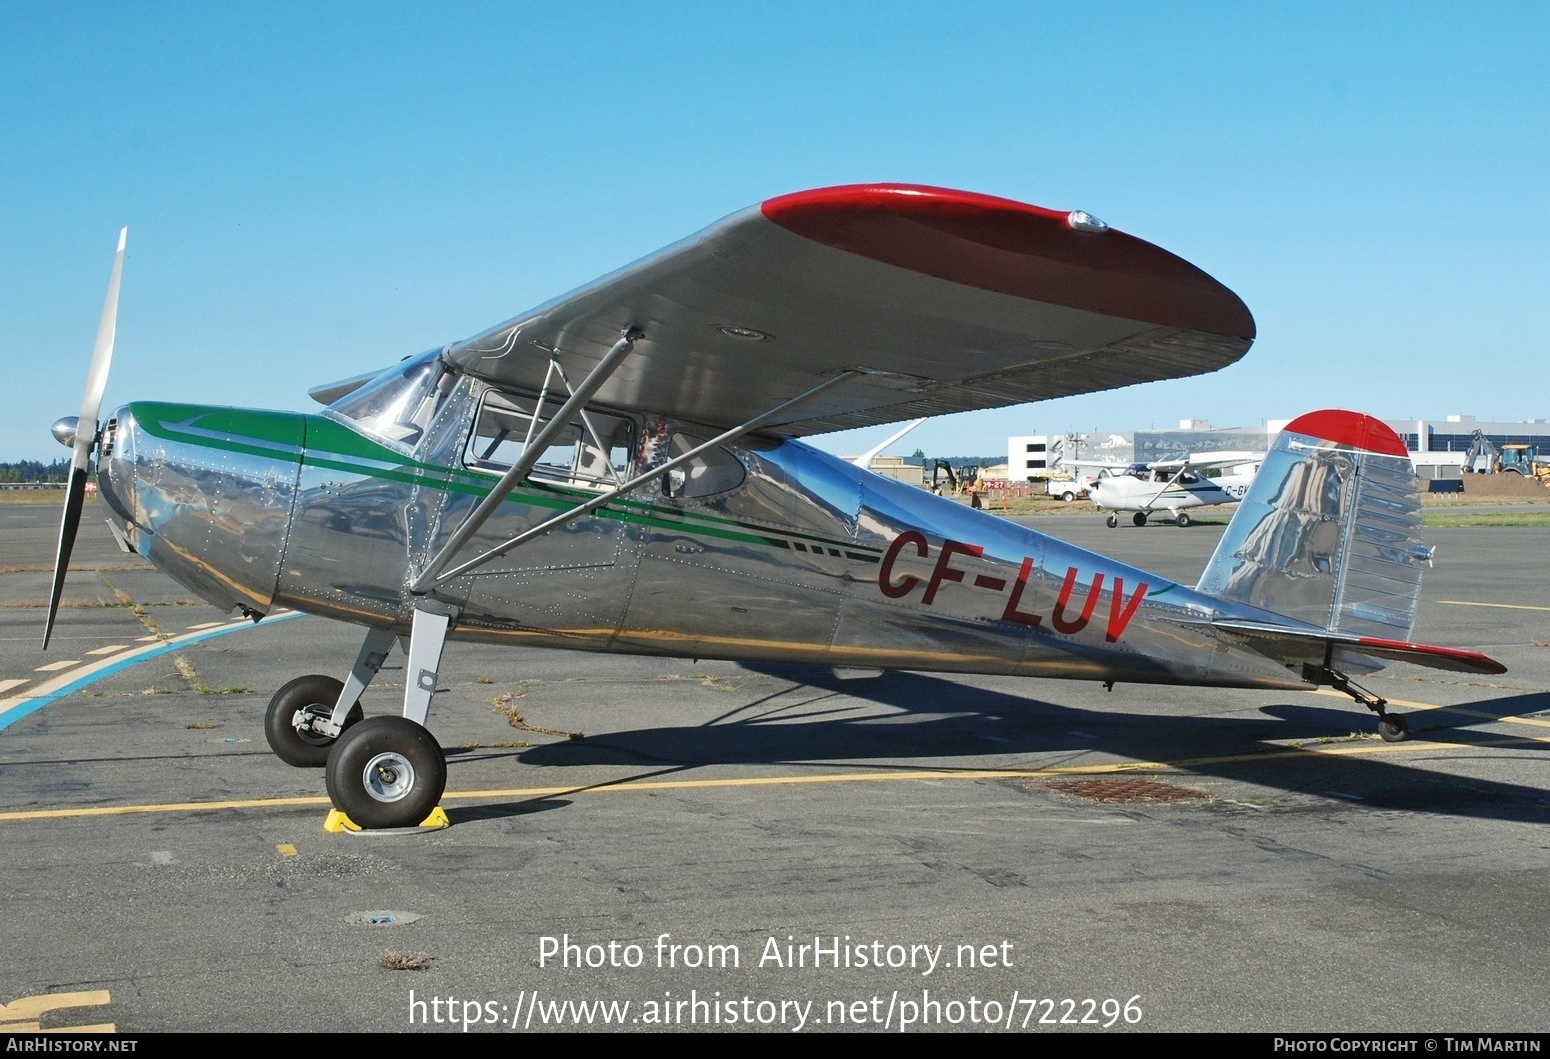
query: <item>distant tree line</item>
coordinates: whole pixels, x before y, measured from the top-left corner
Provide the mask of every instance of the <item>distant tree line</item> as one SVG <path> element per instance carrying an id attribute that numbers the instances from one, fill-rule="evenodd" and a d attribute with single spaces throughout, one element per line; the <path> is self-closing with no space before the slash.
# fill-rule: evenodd
<path id="1" fill-rule="evenodd" d="M 33 460 L 0 463 L 0 484 L 30 483 L 37 482 L 53 482 L 62 483 L 68 480 L 71 459 L 64 457 L 47 464 Z"/>

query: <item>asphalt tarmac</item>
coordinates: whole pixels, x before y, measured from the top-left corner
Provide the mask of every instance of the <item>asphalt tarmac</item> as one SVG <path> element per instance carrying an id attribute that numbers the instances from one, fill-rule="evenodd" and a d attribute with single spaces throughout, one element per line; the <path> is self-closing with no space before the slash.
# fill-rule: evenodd
<path id="1" fill-rule="evenodd" d="M 291 769 L 269 753 L 261 727 L 270 693 L 294 675 L 343 672 L 359 643 L 355 630 L 312 617 L 236 624 L 114 546 L 89 507 L 51 650 L 38 650 L 58 513 L 49 506 L 0 506 L 0 1030 L 94 1026 L 122 1031 L 520 1031 L 589 1029 L 1474 1032 L 1550 1031 L 1550 829 L 1550 578 L 1546 527 L 1437 529 L 1416 640 L 1485 650 L 1509 666 L 1506 676 L 1483 679 L 1398 665 L 1364 682 L 1409 716 L 1410 742 L 1379 742 L 1370 713 L 1340 694 L 1201 690 L 902 673 L 840 681 L 830 671 L 450 645 L 430 724 L 449 754 L 448 829 L 399 837 L 326 833 L 322 772 Z M 1192 584 L 1226 522 L 1107 529 L 1093 516 L 1030 520 L 1037 528 Z M 364 697 L 368 713 L 396 711 L 403 672 L 386 670 Z"/>

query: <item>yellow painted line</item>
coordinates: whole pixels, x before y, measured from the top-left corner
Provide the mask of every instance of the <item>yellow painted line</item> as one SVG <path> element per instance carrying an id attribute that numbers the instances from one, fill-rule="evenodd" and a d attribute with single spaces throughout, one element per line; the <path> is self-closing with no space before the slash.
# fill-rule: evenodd
<path id="1" fill-rule="evenodd" d="M 79 664 L 80 660 L 61 660 L 35 668 L 35 672 L 51 672 L 61 670 Z"/>
<path id="2" fill-rule="evenodd" d="M 96 1007 L 110 1004 L 111 998 L 108 990 L 84 991 L 46 994 L 19 998 L 7 1004 L 0 1004 L 0 1033 L 41 1032 L 41 1022 L 37 1020 L 41 1014 L 81 1007 Z M 52 1034 L 68 1032 L 91 1033 L 116 1033 L 115 1023 L 100 1024 L 52 1027 L 48 1032 Z"/>
<path id="3" fill-rule="evenodd" d="M 297 856 L 297 851 L 295 846 L 290 843 L 281 843 L 277 845 L 277 849 L 281 856 L 289 858 Z"/>
<path id="4" fill-rule="evenodd" d="M 142 643 L 157 642 L 161 641 L 163 638 L 157 635 L 151 635 L 149 636 L 141 637 L 136 639 L 136 642 Z"/>
<path id="5" fill-rule="evenodd" d="M 1439 704 L 1429 703 L 1390 698 L 1385 701 L 1390 705 L 1403 707 L 1410 710 L 1425 711 L 1450 708 Z M 1325 687 L 1320 687 L 1312 690 L 1312 694 L 1339 699 L 1349 704 L 1356 705 L 1349 695 L 1336 689 Z"/>
<path id="6" fill-rule="evenodd" d="M 1442 604 L 1505 609 L 1513 609 L 1546 612 L 1550 610 L 1550 606 L 1518 605 L 1499 603 L 1464 601 L 1446 600 L 1438 600 Z"/>
<path id="7" fill-rule="evenodd" d="M 1402 707 L 1407 710 L 1419 712 L 1435 710 L 1446 710 L 1465 716 L 1493 722 L 1520 724 L 1529 726 L 1550 728 L 1550 719 L 1520 715 L 1501 716 L 1485 711 L 1475 710 L 1462 706 L 1449 706 L 1392 698 L 1387 700 L 1388 705 Z M 1345 700 L 1350 698 L 1343 693 L 1329 688 L 1318 688 L 1313 693 Z"/>
<path id="8" fill-rule="evenodd" d="M 29 681 L 26 677 L 18 679 L 14 679 L 0 680 L 0 694 L 25 684 Z"/>
<path id="9" fill-rule="evenodd" d="M 330 805 L 329 799 L 324 796 L 265 799 L 233 800 L 205 802 L 170 803 L 71 809 L 36 810 L 0 813 L 0 822 L 46 819 L 57 819 L 218 810 L 268 807 L 311 806 Z"/>
<path id="10" fill-rule="evenodd" d="M 649 793 L 663 791 L 812 785 L 816 784 L 1029 779 L 1060 779 L 1142 772 L 1168 772 L 1250 761 L 1261 762 L 1313 754 L 1335 756 L 1451 751 L 1477 748 L 1533 745 L 1550 742 L 1550 737 L 1503 737 L 1460 744 L 1411 739 L 1403 743 L 1369 742 L 1286 746 L 1237 754 L 1168 762 L 1118 762 L 1104 765 L 1055 767 L 1042 769 L 968 770 L 926 770 L 635 782 L 614 782 L 546 787 L 488 789 L 444 793 L 442 801 L 528 800 L 561 796 L 616 793 Z M 265 798 L 62 809 L 27 810 L 0 813 L 0 823 L 21 821 L 291 807 L 331 806 L 327 796 Z M 285 854 L 289 843 L 277 847 Z"/>
<path id="11" fill-rule="evenodd" d="M 1454 751 L 1479 748 L 1542 745 L 1550 743 L 1550 738 L 1524 735 L 1474 740 L 1467 743 L 1430 742 L 1412 737 L 1401 743 L 1389 743 L 1378 741 L 1348 744 L 1344 743 L 1316 744 L 1303 743 L 1295 752 L 1335 756 L 1357 755 L 1390 752 L 1436 751 L 1441 750 Z"/>
<path id="12" fill-rule="evenodd" d="M 1048 778 L 1077 775 L 1102 775 L 1127 772 L 1167 770 L 1173 766 L 1156 762 L 1124 762 L 1107 765 L 1085 767 L 1079 766 L 1029 770 L 917 770 L 905 772 L 870 773 L 843 773 L 820 775 L 635 782 L 541 788 L 466 791 L 446 794 L 443 800 L 527 797 L 549 797 L 557 795 L 650 792 L 655 791 L 841 783 Z"/>
<path id="13" fill-rule="evenodd" d="M 195 631 L 218 627 L 229 623 L 222 621 L 220 622 L 210 622 L 193 625 L 188 627 L 186 631 Z"/>
<path id="14" fill-rule="evenodd" d="M 570 794 L 628 792 L 849 782 L 893 782 L 915 780 L 964 780 L 1033 778 L 1069 775 L 1094 775 L 1168 769 L 1168 764 L 1152 762 L 1127 762 L 1089 767 L 1069 767 L 1035 770 L 975 770 L 969 771 L 923 770 L 905 772 L 838 774 L 814 776 L 754 777 L 735 779 L 662 781 L 483 790 L 444 793 L 443 801 L 550 797 Z M 191 812 L 274 807 L 330 806 L 327 796 L 268 798 L 60 809 L 25 810 L 0 813 L 0 822 Z"/>
<path id="15" fill-rule="evenodd" d="M 85 653 L 89 656 L 95 656 L 111 654 L 123 650 L 129 649 L 130 645 L 126 644 L 115 644 L 91 650 Z"/>
<path id="16" fill-rule="evenodd" d="M 1380 741 L 1280 744 L 1239 754 L 1187 759 L 1174 762 L 1136 761 L 1031 769 L 920 769 L 905 771 L 633 782 L 629 781 L 546 787 L 489 789 L 443 793 L 443 801 L 511 800 L 612 793 L 647 793 L 660 791 L 829 784 L 959 780 L 963 781 L 1067 778 L 1141 772 L 1167 772 L 1251 761 L 1260 762 L 1306 755 L 1343 756 L 1427 752 L 1550 744 L 1550 736 L 1524 736 L 1473 739 L 1467 743 L 1430 741 L 1412 738 L 1398 744 Z M 327 796 L 311 796 L 12 811 L 0 813 L 0 823 L 42 820 L 287 807 L 332 806 Z M 1500 718 L 1455 707 L 1395 699 L 1388 703 L 1419 711 L 1446 709 L 1485 718 L 1550 728 L 1550 721 L 1525 717 Z M 282 843 L 276 847 L 282 856 L 296 856 L 294 844 Z M 1346 694 L 1322 687 L 1313 693 L 1344 699 Z"/>

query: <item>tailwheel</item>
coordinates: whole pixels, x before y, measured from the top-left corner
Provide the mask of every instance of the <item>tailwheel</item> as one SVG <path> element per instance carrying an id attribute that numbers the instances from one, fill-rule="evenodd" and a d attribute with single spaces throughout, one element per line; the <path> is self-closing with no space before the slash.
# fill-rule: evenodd
<path id="1" fill-rule="evenodd" d="M 1343 673 L 1327 667 L 1305 667 L 1305 678 L 1314 683 L 1327 684 L 1348 695 L 1378 715 L 1378 730 L 1381 738 L 1388 742 L 1404 742 L 1409 736 L 1408 722 L 1404 716 L 1389 712 L 1387 700 L 1362 688 Z"/>
<path id="2" fill-rule="evenodd" d="M 1136 511 L 1132 518 L 1133 524 L 1138 527 L 1145 526 L 1148 518 L 1147 513 L 1143 511 Z"/>
<path id="3" fill-rule="evenodd" d="M 1115 514 L 1110 514 L 1106 520 L 1106 525 L 1110 528 L 1116 528 L 1119 523 L 1118 516 Z"/>
<path id="4" fill-rule="evenodd" d="M 343 688 L 342 681 L 323 675 L 310 675 L 297 678 L 282 686 L 271 699 L 265 718 L 265 734 L 270 747 L 281 760 L 295 767 L 314 768 L 325 766 L 335 738 L 322 733 L 321 728 L 330 718 Z M 360 703 L 355 702 L 343 722 L 346 729 L 361 721 L 364 715 Z"/>
<path id="5" fill-rule="evenodd" d="M 362 721 L 342 734 L 328 757 L 325 779 L 331 802 L 362 829 L 416 827 L 436 808 L 444 790 L 447 778 L 445 757 L 434 737 L 422 726 L 400 716 L 377 716 Z"/>

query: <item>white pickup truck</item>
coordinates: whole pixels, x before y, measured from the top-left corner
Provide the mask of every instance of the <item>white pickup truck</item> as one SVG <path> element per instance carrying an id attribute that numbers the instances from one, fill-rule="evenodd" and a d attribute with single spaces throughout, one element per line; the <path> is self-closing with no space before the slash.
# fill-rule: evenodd
<path id="1" fill-rule="evenodd" d="M 1088 489 L 1082 481 L 1070 478 L 1050 478 L 1045 480 L 1047 495 L 1069 502 L 1088 496 Z"/>

